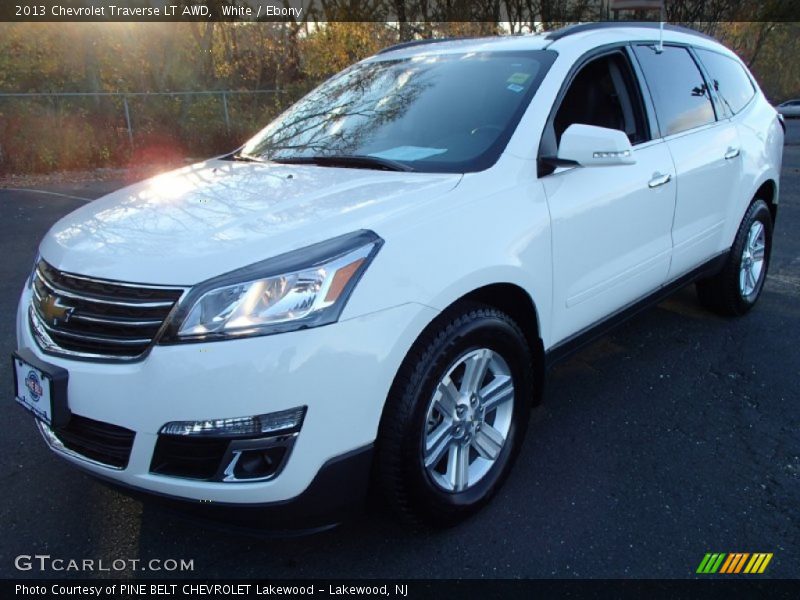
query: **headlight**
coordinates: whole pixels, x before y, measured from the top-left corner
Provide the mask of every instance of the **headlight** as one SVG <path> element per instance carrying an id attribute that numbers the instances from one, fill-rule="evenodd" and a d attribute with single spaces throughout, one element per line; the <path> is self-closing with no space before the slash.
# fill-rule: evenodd
<path id="1" fill-rule="evenodd" d="M 337 320 L 353 289 L 384 241 L 371 231 L 360 231 L 323 242 L 246 267 L 200 284 L 192 289 L 172 318 L 172 325 L 161 343 L 217 340 L 269 334 L 328 324 Z"/>

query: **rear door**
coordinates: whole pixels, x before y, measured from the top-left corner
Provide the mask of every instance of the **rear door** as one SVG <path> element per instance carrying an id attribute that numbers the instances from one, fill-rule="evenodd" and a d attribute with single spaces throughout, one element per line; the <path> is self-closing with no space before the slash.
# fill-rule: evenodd
<path id="1" fill-rule="evenodd" d="M 723 235 L 728 208 L 734 200 L 741 169 L 740 143 L 736 128 L 724 114 L 717 115 L 708 85 L 694 56 L 688 47 L 668 45 L 660 53 L 654 45 L 634 45 L 634 51 L 644 73 L 656 111 L 659 127 L 672 156 L 677 174 L 677 201 L 672 231 L 673 253 L 668 279 L 672 280 L 686 273 L 724 250 Z"/>
<path id="2" fill-rule="evenodd" d="M 676 190 L 673 163 L 665 142 L 653 137 L 644 104 L 645 97 L 633 69 L 627 49 L 621 48 L 585 61 L 567 85 L 545 130 L 540 151 L 541 162 L 556 154 L 561 135 L 572 124 L 579 123 L 621 130 L 627 134 L 633 146 L 636 163 L 632 165 L 558 168 L 549 172 L 540 172 L 551 216 L 553 260 L 553 341 L 563 341 L 658 288 L 664 283 L 669 268 L 672 245 L 671 232 Z"/>

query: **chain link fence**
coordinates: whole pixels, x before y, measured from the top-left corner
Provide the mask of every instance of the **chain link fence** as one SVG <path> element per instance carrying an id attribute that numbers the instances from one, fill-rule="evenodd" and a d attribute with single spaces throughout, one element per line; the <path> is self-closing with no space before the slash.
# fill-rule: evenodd
<path id="1" fill-rule="evenodd" d="M 115 92 L 0 93 L 0 175 L 31 173 L 121 165 L 190 156 L 206 156 L 232 149 L 264 126 L 293 100 L 296 94 L 276 89 L 232 90 L 165 92 Z"/>

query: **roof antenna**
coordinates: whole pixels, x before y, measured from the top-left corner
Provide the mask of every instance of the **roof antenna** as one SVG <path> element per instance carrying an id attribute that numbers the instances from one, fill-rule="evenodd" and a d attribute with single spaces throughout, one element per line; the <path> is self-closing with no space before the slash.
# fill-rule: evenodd
<path id="1" fill-rule="evenodd" d="M 660 12 L 659 35 L 659 43 L 655 51 L 659 54 L 663 53 L 664 50 L 663 39 L 665 20 L 665 0 L 661 0 L 659 8 Z"/>

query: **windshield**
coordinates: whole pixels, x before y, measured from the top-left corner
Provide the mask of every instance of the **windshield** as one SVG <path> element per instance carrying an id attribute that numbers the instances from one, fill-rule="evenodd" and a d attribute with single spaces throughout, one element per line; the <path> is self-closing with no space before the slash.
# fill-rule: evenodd
<path id="1" fill-rule="evenodd" d="M 291 107 L 243 147 L 241 156 L 281 162 L 311 162 L 324 166 L 363 166 L 371 164 L 396 164 L 411 170 L 433 172 L 465 172 L 486 169 L 496 161 L 555 57 L 551 51 L 481 52 L 423 56 L 394 60 L 375 60 L 354 65 L 326 82 Z M 314 157 L 361 157 L 359 161 L 312 161 Z"/>

